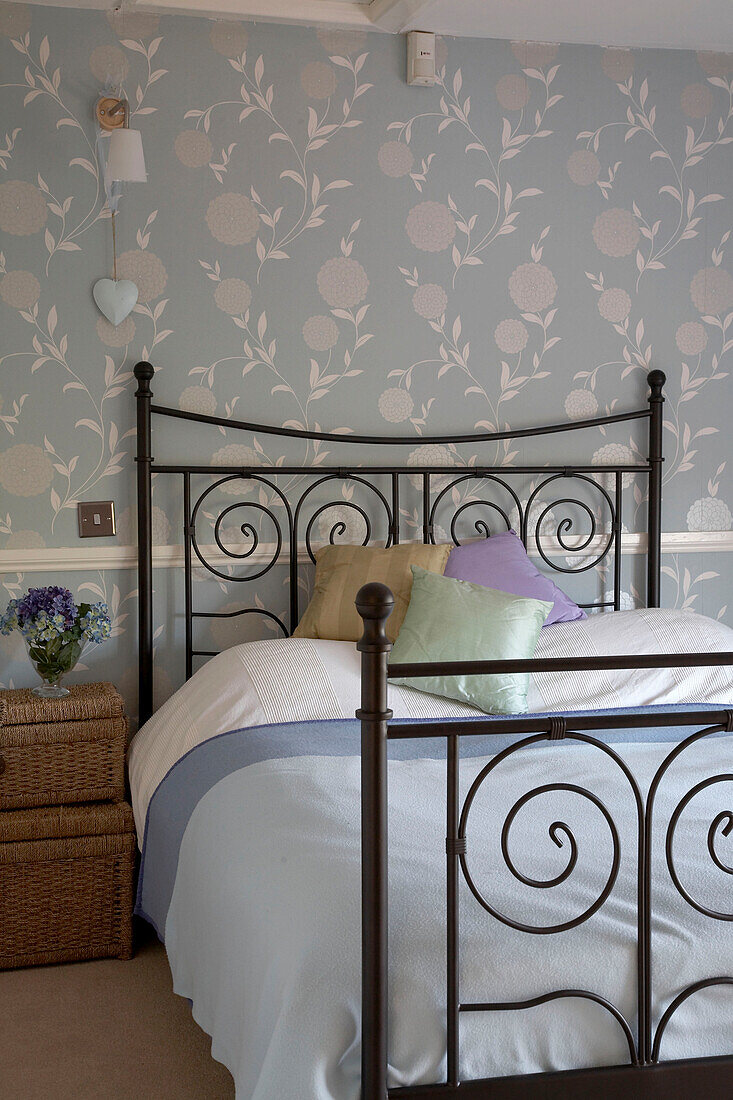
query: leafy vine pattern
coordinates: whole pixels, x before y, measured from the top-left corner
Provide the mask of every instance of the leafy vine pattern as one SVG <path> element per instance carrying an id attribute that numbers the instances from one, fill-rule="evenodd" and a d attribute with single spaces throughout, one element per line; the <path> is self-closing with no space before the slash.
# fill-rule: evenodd
<path id="1" fill-rule="evenodd" d="M 414 434 L 416 444 L 398 452 L 407 463 L 435 462 L 465 474 L 478 464 L 511 465 L 524 453 L 509 439 L 490 449 L 443 447 L 424 440 L 438 430 L 503 430 L 544 420 L 582 420 L 642 402 L 649 369 L 666 371 L 665 442 L 666 526 L 695 535 L 733 530 L 725 409 L 733 336 L 729 147 L 733 141 L 733 64 L 728 54 L 682 54 L 673 70 L 653 51 L 438 39 L 438 81 L 433 89 L 406 88 L 390 39 L 362 33 L 184 19 L 140 12 L 64 13 L 0 2 L 0 87 L 9 107 L 0 137 L 0 554 L 42 553 L 46 546 L 76 546 L 76 501 L 109 495 L 120 505 L 120 544 L 132 541 L 132 364 L 149 357 L 156 365 L 156 397 L 184 409 L 311 430 Z M 125 94 L 145 145 L 150 182 L 123 189 L 118 226 L 118 275 L 139 286 L 136 309 L 115 329 L 97 315 L 88 287 L 108 269 L 109 220 L 100 143 L 91 112 L 95 93 Z M 270 438 L 239 438 L 224 425 L 207 437 L 219 463 L 240 446 L 243 464 L 333 463 L 344 451 L 329 441 L 277 447 Z M 665 558 L 666 601 L 714 614 L 729 604 L 725 569 L 698 571 L 691 555 Z M 646 459 L 640 433 L 588 430 L 591 461 Z M 121 607 L 120 631 L 128 631 L 135 593 L 123 578 L 106 573 L 98 586 Z M 177 541 L 176 520 L 156 482 L 154 514 L 158 542 Z M 624 521 L 633 531 L 645 523 L 645 484 L 630 487 Z M 407 487 L 401 499 L 405 526 L 421 538 L 419 513 Z M 469 480 L 449 495 L 456 507 L 477 497 Z M 5 593 L 36 576 L 15 571 L 1 575 Z M 266 489 L 251 495 L 265 506 L 279 506 Z M 624 586 L 630 605 L 638 598 L 630 579 Z"/>

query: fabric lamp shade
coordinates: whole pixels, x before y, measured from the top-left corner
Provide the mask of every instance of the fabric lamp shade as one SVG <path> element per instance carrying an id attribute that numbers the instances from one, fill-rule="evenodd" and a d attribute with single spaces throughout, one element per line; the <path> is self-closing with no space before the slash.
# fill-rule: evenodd
<path id="1" fill-rule="evenodd" d="M 121 128 L 110 133 L 107 166 L 109 178 L 114 181 L 137 182 L 147 182 L 147 177 L 141 135 L 139 131 L 126 128 Z"/>

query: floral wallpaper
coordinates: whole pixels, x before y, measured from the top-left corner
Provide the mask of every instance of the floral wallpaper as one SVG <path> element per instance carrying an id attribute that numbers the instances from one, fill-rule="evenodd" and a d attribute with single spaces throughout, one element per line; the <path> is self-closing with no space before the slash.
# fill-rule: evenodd
<path id="1" fill-rule="evenodd" d="M 404 41 L 384 35 L 123 12 L 72 11 L 0 2 L 0 560 L 25 549 L 77 547 L 76 501 L 113 497 L 119 514 L 117 546 L 134 542 L 132 364 L 144 357 L 156 364 L 155 399 L 193 411 L 340 432 L 415 434 L 406 462 L 464 466 L 587 457 L 596 464 L 644 459 L 645 438 L 622 425 L 552 442 L 510 441 L 482 450 L 421 443 L 421 436 L 579 419 L 642 404 L 647 370 L 660 366 L 667 374 L 664 529 L 690 533 L 732 530 L 733 487 L 729 437 L 733 348 L 733 55 L 439 38 L 436 87 L 410 88 L 404 83 Z M 142 131 L 149 181 L 124 186 L 116 220 L 118 277 L 136 282 L 137 307 L 116 329 L 96 311 L 90 286 L 112 272 L 111 226 L 92 106 L 105 88 L 128 96 L 132 126 Z M 114 604 L 115 640 L 90 657 L 95 675 L 123 676 L 134 707 L 134 571 L 105 570 L 52 577 Z M 730 593 L 728 554 L 685 553 L 664 558 L 665 602 L 726 616 Z M 242 437 L 223 428 L 189 436 L 203 462 L 272 466 L 285 462 L 339 462 L 331 444 L 286 448 L 282 441 Z M 179 519 L 172 495 L 155 480 L 155 541 L 176 544 Z M 31 682 L 22 655 L 6 639 L 0 652 L 0 683 Z M 629 530 L 643 528 L 646 487 L 629 479 L 623 520 Z M 3 597 L 39 580 L 39 574 L 0 573 Z M 345 496 L 315 529 L 355 522 Z M 170 459 L 185 452 L 169 425 L 155 441 Z M 159 625 L 161 655 L 178 628 L 164 618 Z M 644 585 L 630 575 L 623 598 L 631 605 Z M 161 692 L 181 679 L 172 656 L 170 661 Z M 212 582 L 212 599 L 232 598 L 225 582 Z M 404 523 L 417 523 L 417 512 L 405 501 Z"/>

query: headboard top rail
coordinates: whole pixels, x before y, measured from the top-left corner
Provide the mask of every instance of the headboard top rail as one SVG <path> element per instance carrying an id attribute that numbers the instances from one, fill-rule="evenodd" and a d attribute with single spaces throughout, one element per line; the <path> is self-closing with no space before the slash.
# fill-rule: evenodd
<path id="1" fill-rule="evenodd" d="M 651 399 L 648 405 L 637 410 L 585 419 L 523 428 L 510 428 L 502 431 L 471 433 L 444 433 L 417 436 L 375 435 L 317 431 L 251 422 L 197 413 L 152 403 L 149 410 L 157 415 L 253 433 L 257 432 L 268 435 L 351 444 L 414 446 L 418 443 L 454 444 L 499 442 L 503 440 L 542 436 L 597 427 L 641 419 L 649 419 L 652 415 Z M 133 370 L 139 384 L 137 396 L 151 395 L 150 382 L 154 376 L 154 369 L 149 362 L 139 362 Z M 652 397 L 660 394 L 667 378 L 661 370 L 654 370 L 647 375 Z"/>
<path id="2" fill-rule="evenodd" d="M 312 537 L 370 543 L 377 520 L 386 546 L 398 544 L 406 535 L 430 544 L 438 540 L 465 541 L 466 523 L 471 530 L 470 538 L 490 536 L 497 521 L 501 530 L 515 529 L 526 546 L 542 558 L 547 568 L 564 574 L 588 572 L 605 562 L 600 597 L 581 605 L 600 609 L 621 607 L 622 494 L 636 475 L 648 477 L 647 606 L 658 607 L 660 602 L 663 391 L 666 376 L 659 369 L 649 372 L 647 404 L 642 408 L 581 420 L 496 431 L 403 436 L 347 434 L 273 425 L 206 415 L 154 404 L 151 384 L 156 372 L 148 361 L 134 366 L 136 381 L 140 692 L 140 720 L 145 721 L 153 710 L 153 589 L 152 474 L 178 474 L 183 484 L 183 541 L 185 577 L 186 676 L 191 676 L 194 656 L 214 655 L 209 649 L 196 647 L 193 622 L 203 619 L 265 616 L 287 635 L 298 622 L 301 548 L 314 561 Z M 493 465 L 482 463 L 480 452 L 467 461 L 442 451 L 442 463 L 411 464 L 420 452 L 397 464 L 385 459 L 384 449 L 395 446 L 490 444 L 504 440 L 546 436 L 636 421 L 648 422 L 647 461 L 602 464 L 588 461 Z M 256 466 L 155 462 L 152 447 L 152 416 L 272 436 L 374 447 L 372 455 L 357 452 L 349 463 L 337 458 L 330 464 L 268 462 L 264 452 Z M 194 566 L 228 582 L 256 581 L 280 561 L 282 550 L 289 567 L 289 613 L 276 614 L 256 597 L 252 606 L 226 611 L 199 610 L 194 607 Z M 211 523 L 214 545 L 232 568 L 223 572 L 207 558 L 207 544 L 196 531 Z M 337 500 L 322 501 L 325 485 L 334 486 L 339 480 L 350 483 Z M 233 563 L 250 567 L 247 576 L 232 576 Z M 351 497 L 354 491 L 368 495 L 366 507 Z M 552 528 L 553 548 L 542 545 L 549 536 L 544 528 Z M 531 480 L 525 489 L 513 479 L 524 475 Z M 232 503 L 218 504 L 218 493 L 228 495 Z M 203 503 L 218 510 L 218 517 L 204 510 Z M 207 486 L 201 491 L 199 477 L 208 477 Z M 238 537 L 236 549 L 230 542 L 232 532 Z"/>

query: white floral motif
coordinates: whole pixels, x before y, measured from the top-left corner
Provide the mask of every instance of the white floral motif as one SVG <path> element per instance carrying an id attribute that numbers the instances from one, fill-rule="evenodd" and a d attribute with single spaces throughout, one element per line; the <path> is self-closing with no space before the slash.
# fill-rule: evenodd
<path id="1" fill-rule="evenodd" d="M 639 227 L 633 215 L 630 211 L 620 208 L 612 208 L 602 212 L 596 217 L 592 231 L 594 240 L 598 249 L 605 255 L 616 258 L 627 256 L 634 250 L 638 243 L 640 235 Z"/>
<path id="2" fill-rule="evenodd" d="M 707 496 L 694 501 L 687 512 L 687 526 L 689 531 L 729 531 L 733 525 L 733 517 L 730 510 L 724 501 L 716 497 Z"/>
<path id="3" fill-rule="evenodd" d="M 521 352 L 527 345 L 529 338 L 528 330 L 522 321 L 515 319 L 506 319 L 499 322 L 494 332 L 494 338 L 499 350 L 507 354 L 515 354 Z"/>
<path id="4" fill-rule="evenodd" d="M 601 65 L 605 74 L 613 80 L 620 83 L 626 81 L 634 72 L 634 60 L 632 52 L 628 49 L 616 48 L 607 48 L 603 50 Z"/>
<path id="5" fill-rule="evenodd" d="M 386 421 L 393 423 L 399 423 L 408 419 L 413 411 L 414 403 L 409 391 L 396 387 L 385 389 L 380 396 L 378 402 L 379 412 Z"/>
<path id="6" fill-rule="evenodd" d="M 235 466 L 245 468 L 250 468 L 260 465 L 260 457 L 254 449 L 244 444 L 229 444 L 215 452 L 212 456 L 211 461 L 213 465 L 222 466 Z M 254 483 L 235 479 L 218 486 L 221 491 L 228 494 L 241 496 L 253 487 Z"/>
<path id="7" fill-rule="evenodd" d="M 637 461 L 630 447 L 619 443 L 607 443 L 594 452 L 592 459 L 592 465 L 636 465 Z M 612 492 L 615 486 L 615 473 L 600 476 L 599 481 L 608 492 Z M 633 481 L 633 473 L 625 472 L 622 476 L 622 486 L 627 489 Z"/>
<path id="8" fill-rule="evenodd" d="M 53 469 L 50 459 L 39 446 L 28 444 L 16 444 L 0 454 L 0 483 L 12 496 L 27 497 L 40 495 L 50 487 L 53 477 Z"/>
<path id="9" fill-rule="evenodd" d="M 697 51 L 697 59 L 706 74 L 713 77 L 726 78 L 733 73 L 733 53 L 727 53 L 708 51 Z"/>
<path id="10" fill-rule="evenodd" d="M 631 298 L 623 288 L 609 288 L 601 293 L 598 302 L 598 311 L 604 319 L 613 323 L 620 323 L 628 316 L 631 309 Z"/>
<path id="11" fill-rule="evenodd" d="M 242 194 L 226 192 L 210 200 L 206 214 L 206 222 L 213 237 L 222 243 L 238 245 L 250 242 L 257 234 L 260 223 L 259 215 L 250 198 Z"/>
<path id="12" fill-rule="evenodd" d="M 596 181 L 600 173 L 600 161 L 593 151 L 586 149 L 578 149 L 571 154 L 567 162 L 567 171 L 571 181 L 580 186 L 588 186 Z"/>
<path id="13" fill-rule="evenodd" d="M 497 98 L 501 106 L 508 110 L 520 110 L 527 105 L 530 98 L 530 90 L 528 82 L 523 75 L 512 73 L 501 77 L 497 83 L 495 90 Z"/>
<path id="14" fill-rule="evenodd" d="M 321 267 L 317 276 L 317 284 L 319 292 L 328 305 L 334 308 L 350 308 L 359 304 L 366 296 L 369 284 L 365 270 L 358 261 L 345 257 L 336 257 L 326 261 Z"/>
<path id="15" fill-rule="evenodd" d="M 107 45 L 99 45 L 90 54 L 89 67 L 92 74 L 102 85 L 116 85 L 122 83 L 129 73 L 129 63 L 126 56 L 117 46 Z"/>
<path id="16" fill-rule="evenodd" d="M 233 316 L 243 314 L 250 307 L 252 295 L 251 289 L 247 283 L 238 278 L 225 278 L 217 286 L 214 293 L 214 297 L 217 307 L 224 312 Z"/>
<path id="17" fill-rule="evenodd" d="M 16 236 L 27 236 L 39 231 L 46 224 L 48 213 L 45 199 L 41 191 L 31 183 L 21 180 L 11 180 L 0 185 L 0 229 Z"/>
<path id="18" fill-rule="evenodd" d="M 344 30 L 324 28 L 318 30 L 317 35 L 320 44 L 329 55 L 347 56 L 361 50 L 366 42 L 366 33 L 359 30 Z"/>
<path id="19" fill-rule="evenodd" d="M 684 322 L 677 329 L 675 338 L 677 346 L 681 353 L 685 355 L 698 355 L 704 351 L 708 341 L 707 333 L 703 325 L 698 322 Z"/>
<path id="20" fill-rule="evenodd" d="M 115 327 L 106 318 L 100 317 L 97 322 L 96 329 L 100 341 L 109 347 L 118 348 L 126 346 L 134 339 L 136 327 L 133 317 L 130 315 Z"/>
<path id="21" fill-rule="evenodd" d="M 210 42 L 215 51 L 224 57 L 232 59 L 240 57 L 246 49 L 248 38 L 248 32 L 241 22 L 216 21 L 213 25 L 210 32 Z"/>
<path id="22" fill-rule="evenodd" d="M 194 413 L 211 416 L 215 414 L 217 406 L 217 401 L 213 392 L 209 389 L 199 385 L 193 385 L 185 388 L 180 395 L 178 403 L 181 410 Z"/>
<path id="23" fill-rule="evenodd" d="M 539 263 L 528 262 L 518 266 L 513 272 L 508 281 L 508 287 L 510 295 L 517 308 L 522 311 L 535 313 L 550 306 L 554 301 L 557 291 L 557 284 L 551 271 L 545 266 Z"/>
<path id="24" fill-rule="evenodd" d="M 3 2 L 0 5 L 0 35 L 11 38 L 18 39 L 30 29 L 31 23 L 31 12 L 29 6 L 23 3 Z"/>
<path id="25" fill-rule="evenodd" d="M 428 320 L 436 319 L 444 313 L 448 302 L 447 296 L 443 288 L 437 284 L 424 284 L 416 288 L 412 298 L 413 308 L 418 315 Z"/>
<path id="26" fill-rule="evenodd" d="M 569 392 L 565 400 L 565 410 L 568 417 L 572 420 L 588 419 L 594 417 L 598 411 L 598 402 L 593 392 L 585 389 L 576 389 Z"/>
<path id="27" fill-rule="evenodd" d="M 690 285 L 690 292 L 693 303 L 700 313 L 709 315 L 722 314 L 733 306 L 733 277 L 724 268 L 711 266 L 698 271 L 693 278 Z"/>
<path id="28" fill-rule="evenodd" d="M 301 85 L 305 94 L 311 98 L 318 100 L 328 99 L 335 92 L 337 84 L 336 73 L 333 67 L 321 61 L 317 61 L 306 64 L 301 73 Z"/>
<path id="29" fill-rule="evenodd" d="M 319 352 L 326 351 L 335 346 L 339 338 L 339 329 L 333 318 L 323 315 L 316 315 L 308 318 L 303 325 L 302 332 L 305 343 L 311 350 Z"/>
<path id="30" fill-rule="evenodd" d="M 450 466 L 455 465 L 455 456 L 447 447 L 441 444 L 427 443 L 419 446 L 408 455 L 407 466 Z M 450 483 L 451 475 L 434 475 L 430 479 L 430 486 L 433 493 L 440 492 Z M 418 475 L 410 475 L 410 482 L 416 489 L 422 489 L 422 477 Z"/>
<path id="31" fill-rule="evenodd" d="M 711 89 L 705 85 L 698 83 L 686 85 L 681 94 L 681 106 L 684 113 L 691 119 L 700 119 L 705 117 L 712 111 L 714 103 L 713 96 Z"/>
<path id="32" fill-rule="evenodd" d="M 389 141 L 382 144 L 378 151 L 378 162 L 381 170 L 387 177 L 398 178 L 409 173 L 414 163 L 414 156 L 410 147 L 403 142 Z"/>
<path id="33" fill-rule="evenodd" d="M 157 255 L 147 250 L 132 250 L 122 254 L 118 259 L 117 268 L 119 278 L 133 281 L 138 289 L 138 302 L 146 303 L 160 296 L 165 288 L 167 281 L 167 270 Z"/>
<path id="34" fill-rule="evenodd" d="M 320 538 L 329 543 L 332 530 L 334 532 L 334 543 L 363 544 L 367 534 L 367 525 L 362 515 L 353 508 L 346 505 L 337 504 L 327 507 L 319 516 L 317 522 Z M 343 525 L 344 531 L 340 530 Z"/>
<path id="35" fill-rule="evenodd" d="M 195 168 L 202 167 L 210 162 L 213 154 L 212 144 L 207 134 L 199 130 L 184 130 L 177 135 L 174 144 L 175 153 L 179 161 L 185 166 Z"/>
<path id="36" fill-rule="evenodd" d="M 451 245 L 456 235 L 456 224 L 454 216 L 446 204 L 434 201 L 425 201 L 414 206 L 408 214 L 405 227 L 408 236 L 415 247 L 423 251 L 432 252 L 442 251 Z"/>
<path id="37" fill-rule="evenodd" d="M 139 40 L 152 37 L 158 32 L 159 24 L 159 16 L 151 13 L 126 10 L 119 8 L 106 11 L 106 15 L 110 26 L 119 39 Z"/>
<path id="38" fill-rule="evenodd" d="M 540 69 L 552 63 L 557 56 L 558 50 L 557 44 L 531 41 L 511 41 L 511 50 L 518 62 L 525 68 L 535 68 Z"/>
<path id="39" fill-rule="evenodd" d="M 41 291 L 40 284 L 35 275 L 28 271 L 18 270 L 7 272 L 0 280 L 0 296 L 7 305 L 20 310 L 28 310 L 38 301 Z"/>

